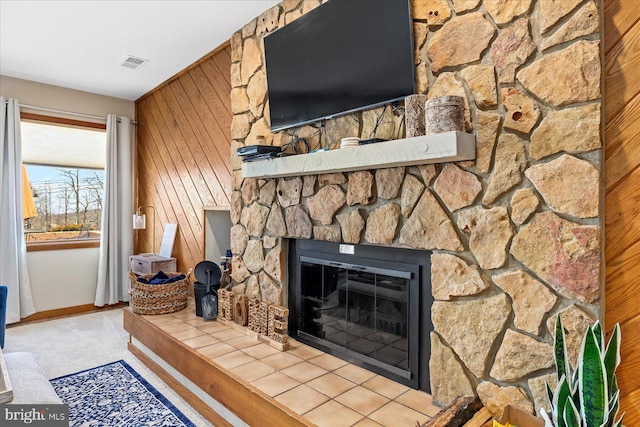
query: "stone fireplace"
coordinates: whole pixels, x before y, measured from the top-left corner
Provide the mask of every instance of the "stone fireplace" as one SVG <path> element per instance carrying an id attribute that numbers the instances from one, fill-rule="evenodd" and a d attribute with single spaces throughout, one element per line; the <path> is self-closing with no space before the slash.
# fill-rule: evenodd
<path id="1" fill-rule="evenodd" d="M 234 153 L 238 147 L 255 144 L 257 135 L 264 135 L 269 144 L 292 147 L 296 138 L 305 138 L 311 147 L 339 148 L 341 137 L 355 135 L 393 140 L 404 136 L 402 106 L 382 107 L 275 134 L 269 132 L 267 96 L 261 37 L 320 5 L 321 0 L 285 0 L 247 24 L 232 36 L 231 75 L 233 192 L 231 211 L 234 290 L 285 306 L 289 298 L 287 240 L 298 239 L 399 248 L 431 253 L 431 294 L 434 300 L 429 312 L 420 315 L 432 320 L 429 355 L 417 363 L 429 367 L 431 392 L 437 402 L 447 405 L 459 394 L 478 394 L 491 411 L 510 403 L 532 413 L 545 404 L 544 381 L 553 381 L 551 325 L 559 313 L 568 332 L 568 345 L 574 362 L 584 329 L 599 317 L 602 301 L 602 181 L 600 4 L 590 0 L 500 2 L 493 0 L 412 0 L 417 92 L 428 96 L 459 95 L 465 99 L 467 128 L 476 134 L 476 161 L 301 176 L 290 178 L 243 179 L 240 160 Z"/>

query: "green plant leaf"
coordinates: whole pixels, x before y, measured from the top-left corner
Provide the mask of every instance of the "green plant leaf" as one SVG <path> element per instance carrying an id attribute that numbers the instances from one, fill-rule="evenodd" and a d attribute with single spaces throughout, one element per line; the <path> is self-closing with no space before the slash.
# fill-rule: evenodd
<path id="1" fill-rule="evenodd" d="M 578 369 L 577 368 L 573 374 L 572 389 L 572 400 L 576 406 L 579 412 L 581 413 L 580 392 L 580 388 L 578 383 L 579 375 Z"/>
<path id="2" fill-rule="evenodd" d="M 551 418 L 544 408 L 540 408 L 540 414 L 542 418 L 543 418 L 545 422 L 545 426 L 554 426 L 553 422 Z"/>
<path id="3" fill-rule="evenodd" d="M 615 424 L 615 419 L 619 410 L 619 391 L 614 393 L 612 398 L 609 402 L 609 409 L 606 422 L 604 425 L 607 427 L 611 427 Z"/>
<path id="4" fill-rule="evenodd" d="M 564 420 L 564 413 L 566 404 L 568 400 L 572 400 L 571 395 L 571 391 L 568 383 L 564 374 L 559 381 L 554 393 L 552 404 L 553 414 L 553 420 L 556 427 L 566 427 Z"/>
<path id="5" fill-rule="evenodd" d="M 602 331 L 602 327 L 598 319 L 592 327 L 591 327 L 595 336 L 595 340 L 601 354 L 604 354 L 604 337 Z"/>
<path id="6" fill-rule="evenodd" d="M 605 352 L 604 353 L 604 365 L 606 370 L 609 399 L 612 397 L 615 392 L 612 387 L 615 376 L 615 371 L 620 362 L 620 328 L 618 323 L 614 327 Z"/>
<path id="7" fill-rule="evenodd" d="M 580 411 L 584 422 L 587 427 L 598 427 L 605 422 L 608 411 L 608 403 L 607 382 L 605 369 L 593 329 L 589 328 L 586 333 L 582 345 L 582 349 L 578 363 L 580 399 Z"/>
<path id="8" fill-rule="evenodd" d="M 609 387 L 609 394 L 612 395 L 616 393 L 619 389 L 618 387 L 617 380 L 616 376 L 614 375 L 612 382 L 612 383 Z"/>
<path id="9" fill-rule="evenodd" d="M 558 382 L 563 375 L 569 380 L 571 377 L 568 364 L 568 354 L 566 346 L 566 341 L 560 315 L 556 316 L 554 346 L 554 356 L 556 364 L 556 371 Z"/>
<path id="10" fill-rule="evenodd" d="M 623 424 L 622 423 L 624 417 L 624 413 L 623 413 L 618 421 L 615 422 L 613 426 L 615 427 L 619 427 Z"/>
<path id="11" fill-rule="evenodd" d="M 548 400 L 550 405 L 552 405 L 554 399 L 553 395 L 554 396 L 553 392 L 548 382 L 545 382 L 547 395 Z"/>
<path id="12" fill-rule="evenodd" d="M 567 427 L 580 427 L 580 416 L 578 411 L 574 403 L 571 398 L 567 398 L 564 408 L 563 419 L 564 422 Z"/>

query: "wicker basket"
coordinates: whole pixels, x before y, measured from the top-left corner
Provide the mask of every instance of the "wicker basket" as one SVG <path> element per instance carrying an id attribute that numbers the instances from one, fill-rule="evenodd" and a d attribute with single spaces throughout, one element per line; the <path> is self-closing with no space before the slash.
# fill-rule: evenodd
<path id="1" fill-rule="evenodd" d="M 145 284 L 136 280 L 141 277 L 147 280 L 152 278 L 154 274 L 138 276 L 133 273 L 129 273 L 131 280 L 131 288 L 130 305 L 134 313 L 144 315 L 156 315 L 172 313 L 184 309 L 187 305 L 189 293 L 189 275 L 187 274 L 185 278 L 171 283 L 163 284 Z M 165 273 L 170 277 L 175 277 L 183 273 Z"/>

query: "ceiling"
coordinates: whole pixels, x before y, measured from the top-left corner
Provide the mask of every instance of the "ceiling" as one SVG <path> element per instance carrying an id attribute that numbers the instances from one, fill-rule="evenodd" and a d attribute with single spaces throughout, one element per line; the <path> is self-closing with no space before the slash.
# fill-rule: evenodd
<path id="1" fill-rule="evenodd" d="M 51 0 L 0 0 L 0 74 L 129 100 L 135 100 L 228 40 L 235 31 L 270 7 L 281 2 L 277 0 L 139 0 L 132 1 L 102 0 L 69 1 Z M 136 69 L 129 69 L 120 65 L 129 55 L 149 61 Z"/>

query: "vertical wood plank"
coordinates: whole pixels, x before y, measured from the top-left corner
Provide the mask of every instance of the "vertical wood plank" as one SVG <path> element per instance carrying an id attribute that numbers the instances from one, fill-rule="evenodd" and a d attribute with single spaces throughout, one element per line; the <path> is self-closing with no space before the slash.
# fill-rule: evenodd
<path id="1" fill-rule="evenodd" d="M 605 187 L 607 192 L 612 190 L 622 179 L 633 171 L 640 163 L 640 122 L 637 117 L 640 117 L 640 94 L 637 94 L 625 107 L 620 113 L 614 116 L 606 122 L 605 134 L 607 138 L 605 149 Z"/>
<path id="2" fill-rule="evenodd" d="M 605 53 L 608 53 L 613 46 L 617 44 L 620 40 L 629 30 L 634 24 L 640 20 L 640 6 L 636 0 L 606 0 L 604 3 L 605 35 L 604 33 Z"/>
<path id="3" fill-rule="evenodd" d="M 231 173 L 229 165 L 231 109 L 229 97 L 230 87 L 230 52 L 228 46 L 181 73 L 174 79 L 160 86 L 136 102 L 138 126 L 136 167 L 137 195 L 136 205 L 152 205 L 156 207 L 157 217 L 155 228 L 157 250 L 163 231 L 163 224 L 170 222 L 179 224 L 173 254 L 178 259 L 178 268 L 185 272 L 201 260 L 204 252 L 202 213 L 203 206 L 230 205 Z M 138 230 L 134 248 L 136 252 L 150 252 L 152 248 L 152 230 Z"/>
<path id="4" fill-rule="evenodd" d="M 637 217 L 640 212 L 640 144 L 638 140 L 640 133 L 640 79 L 637 71 L 640 64 L 640 3 L 635 0 L 605 0 L 604 5 L 604 41 L 605 59 L 603 68 L 605 83 L 605 189 L 605 257 L 607 261 L 605 297 L 605 326 L 609 333 L 616 322 L 620 322 L 622 331 L 622 343 L 621 348 L 622 362 L 616 373 L 621 393 L 621 411 L 627 412 L 624 420 L 626 425 L 636 425 L 640 419 L 640 381 L 638 375 L 640 364 L 640 343 L 638 331 L 640 327 L 640 271 L 638 264 L 640 253 L 640 228 Z"/>
<path id="5" fill-rule="evenodd" d="M 637 94 L 640 89 L 640 79 L 634 78 L 634 75 L 640 67 L 640 22 L 637 22 L 625 35 L 618 44 L 614 45 L 605 57 L 603 71 L 604 71 L 605 93 L 606 98 L 605 103 L 605 113 L 607 120 L 610 120 L 623 109 L 628 102 Z"/>

